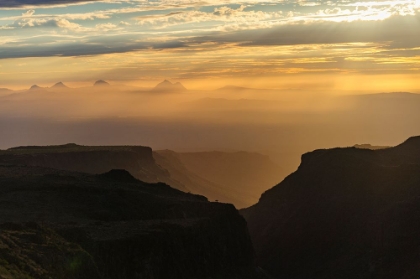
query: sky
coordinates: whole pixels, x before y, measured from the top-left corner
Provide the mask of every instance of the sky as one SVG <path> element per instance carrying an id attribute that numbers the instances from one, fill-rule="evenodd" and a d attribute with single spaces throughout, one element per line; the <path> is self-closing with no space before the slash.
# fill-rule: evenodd
<path id="1" fill-rule="evenodd" d="M 420 65 L 420 1 L 365 1 L 361 0 L 319 1 L 290 0 L 278 1 L 234 1 L 220 0 L 208 1 L 174 0 L 151 1 L 139 0 L 92 1 L 76 0 L 1 0 L 0 8 L 0 88 L 24 89 L 34 84 L 49 86 L 59 81 L 75 86 L 83 86 L 101 78 L 115 84 L 125 84 L 142 87 L 149 87 L 164 79 L 180 81 L 189 89 L 213 89 L 229 84 L 251 87 L 287 89 L 316 89 L 338 93 L 357 92 L 420 91 L 418 85 Z"/>

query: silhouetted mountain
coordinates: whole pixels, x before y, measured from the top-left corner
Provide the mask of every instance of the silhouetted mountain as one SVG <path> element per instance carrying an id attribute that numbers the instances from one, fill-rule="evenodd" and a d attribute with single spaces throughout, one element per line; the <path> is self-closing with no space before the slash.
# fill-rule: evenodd
<path id="1" fill-rule="evenodd" d="M 36 167 L 10 166 L 0 166 L 0 278 L 20 278 L 121 279 L 142 278 L 146 279 L 191 278 L 261 278 L 256 270 L 253 250 L 244 220 L 232 205 L 208 202 L 205 197 L 183 193 L 164 184 L 149 184 L 133 179 L 126 171 L 114 170 L 102 175 L 93 175 Z"/>
<path id="2" fill-rule="evenodd" d="M 17 147 L 4 151 L 0 151 L 0 164 L 37 166 L 96 174 L 107 172 L 113 169 L 124 169 L 128 171 L 135 177 L 143 181 L 152 183 L 161 182 L 169 183 L 172 186 L 180 190 L 187 191 L 185 186 L 171 178 L 169 172 L 156 164 L 152 153 L 152 149 L 148 147 L 136 146 L 82 146 L 73 143 L 69 144 L 56 146 L 35 146 Z"/>
<path id="3" fill-rule="evenodd" d="M 0 164 L 36 166 L 95 174 L 104 173 L 114 169 L 127 170 L 136 178 L 149 183 L 164 182 L 181 191 L 204 195 L 212 200 L 235 204 L 239 208 L 249 206 L 257 201 L 260 193 L 271 187 L 283 177 L 277 165 L 270 160 L 268 156 L 256 153 L 242 152 L 213 152 L 179 153 L 167 150 L 153 152 L 151 148 L 139 146 L 82 146 L 72 143 L 66 145 L 50 146 L 27 146 L 11 148 L 0 152 Z"/>
<path id="4" fill-rule="evenodd" d="M 259 263 L 262 267 L 280 278 L 312 278 L 382 278 L 418 278 L 420 274 L 418 266 L 420 259 L 420 198 L 420 137 L 413 137 L 400 145 L 392 148 L 377 150 L 353 148 L 340 148 L 325 150 L 317 150 L 303 155 L 299 168 L 276 186 L 263 194 L 257 204 L 241 211 L 247 220 Z"/>
<path id="5" fill-rule="evenodd" d="M 14 90 L 12 90 L 5 88 L 0 88 L 0 94 L 6 94 L 14 92 L 12 91 Z"/>
<path id="6" fill-rule="evenodd" d="M 260 193 L 272 187 L 282 176 L 278 166 L 270 160 L 268 156 L 262 155 L 257 153 L 243 152 L 218 152 L 220 151 L 205 152 L 177 153 L 169 150 L 154 151 L 154 157 L 157 163 L 169 171 L 171 178 L 180 182 L 192 193 L 204 195 L 211 200 L 217 200 L 224 202 L 232 203 L 238 208 L 242 208 L 251 205 L 257 201 Z"/>
<path id="7" fill-rule="evenodd" d="M 169 82 L 171 81 L 165 80 L 164 81 L 155 86 L 152 90 L 153 91 L 167 92 L 176 91 L 183 91 L 188 90 L 179 82 L 173 83 Z"/>
<path id="8" fill-rule="evenodd" d="M 29 90 L 34 91 L 38 90 L 42 90 L 45 89 L 37 85 L 32 85 Z"/>
<path id="9" fill-rule="evenodd" d="M 64 84 L 65 83 L 59 82 L 57 83 L 50 88 L 57 89 L 65 89 L 69 88 Z"/>
<path id="10" fill-rule="evenodd" d="M 101 86 L 106 87 L 104 86 L 109 86 L 111 85 L 107 82 L 103 80 L 99 80 L 94 83 L 95 88 L 96 86 L 101 87 Z"/>

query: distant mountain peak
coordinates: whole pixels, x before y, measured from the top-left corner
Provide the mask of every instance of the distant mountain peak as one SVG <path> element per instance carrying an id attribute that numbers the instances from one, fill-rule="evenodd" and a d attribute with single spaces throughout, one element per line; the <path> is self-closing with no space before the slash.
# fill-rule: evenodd
<path id="1" fill-rule="evenodd" d="M 173 83 L 174 87 L 181 89 L 179 90 L 186 90 L 186 89 L 180 82 L 176 82 L 174 85 Z"/>
<path id="2" fill-rule="evenodd" d="M 94 85 L 95 86 L 107 86 L 111 85 L 107 82 L 103 80 L 99 80 L 95 82 Z"/>
<path id="3" fill-rule="evenodd" d="M 30 88 L 30 90 L 34 90 L 43 89 L 37 85 L 32 85 Z"/>
<path id="4" fill-rule="evenodd" d="M 0 92 L 10 92 L 13 91 L 7 88 L 0 88 Z"/>
<path id="5" fill-rule="evenodd" d="M 51 87 L 54 88 L 68 88 L 63 82 L 59 82 L 55 84 Z"/>
<path id="6" fill-rule="evenodd" d="M 161 82 L 154 87 L 153 91 L 183 91 L 188 90 L 179 82 L 173 83 L 165 79 L 165 80 Z"/>

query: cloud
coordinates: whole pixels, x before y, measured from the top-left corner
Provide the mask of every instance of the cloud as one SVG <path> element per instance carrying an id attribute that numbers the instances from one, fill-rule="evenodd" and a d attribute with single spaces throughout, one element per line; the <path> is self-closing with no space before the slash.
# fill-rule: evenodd
<path id="1" fill-rule="evenodd" d="M 61 57 L 88 56 L 115 53 L 125 53 L 135 51 L 156 49 L 154 50 L 170 49 L 186 47 L 184 43 L 180 41 L 154 42 L 138 42 L 128 41 L 121 36 L 111 36 L 109 37 L 90 37 L 79 42 L 75 43 L 60 43 L 44 45 L 34 45 L 28 46 L 21 42 L 13 44 L 7 46 L 3 45 L 0 51 L 0 59 L 31 57 Z"/>
<path id="2" fill-rule="evenodd" d="M 219 16 L 231 16 L 239 13 L 244 11 L 243 10 L 247 7 L 243 5 L 242 5 L 237 9 L 233 9 L 229 7 L 224 6 L 219 8 L 215 8 L 214 13 L 212 14 Z"/>
<path id="3" fill-rule="evenodd" d="M 22 17 L 31 17 L 35 12 L 35 10 L 28 10 L 27 12 L 23 13 L 22 12 Z"/>
<path id="4" fill-rule="evenodd" d="M 420 47 L 420 38 L 417 33 L 420 23 L 420 15 L 414 16 L 394 16 L 386 20 L 378 21 L 331 22 L 293 23 L 267 28 L 226 32 L 215 31 L 202 36 L 193 36 L 189 34 L 185 37 L 176 37 L 163 33 L 159 35 L 137 34 L 131 33 L 109 36 L 102 34 L 96 36 L 86 35 L 73 38 L 77 43 L 67 44 L 60 41 L 60 37 L 43 39 L 51 42 L 42 47 L 29 39 L 23 40 L 18 44 L 9 47 L 3 46 L 0 52 L 0 58 L 60 56 L 77 56 L 128 52 L 149 49 L 182 49 L 186 52 L 211 51 L 216 47 L 235 48 L 282 46 L 317 45 L 325 45 L 325 49 L 330 45 L 348 43 L 373 43 L 377 45 L 376 56 L 382 51 L 416 48 Z M 62 28 L 79 31 L 81 26 L 64 19 L 47 19 L 25 18 L 15 23 L 15 25 L 24 28 L 36 27 L 40 26 Z M 122 28 L 120 24 L 107 23 L 98 25 L 90 31 L 100 30 L 107 31 Z M 407 52 L 399 51 L 401 55 Z"/>
<path id="5" fill-rule="evenodd" d="M 281 11 L 277 12 L 247 11 L 243 10 L 247 7 L 242 5 L 235 9 L 225 6 L 217 7 L 211 12 L 205 12 L 197 10 L 178 12 L 172 12 L 167 14 L 140 16 L 142 17 L 137 17 L 138 24 L 148 26 L 157 29 L 163 29 L 169 27 L 183 24 L 200 23 L 212 24 L 213 26 L 216 22 L 220 22 L 225 25 L 224 28 L 229 28 L 228 25 L 232 24 L 238 28 L 230 28 L 233 29 L 254 29 L 275 24 L 277 19 L 282 15 Z"/>
<path id="6" fill-rule="evenodd" d="M 179 52 L 193 54 L 206 51 L 211 52 L 214 48 L 237 49 L 251 49 L 255 47 L 266 47 L 312 45 L 325 45 L 349 43 L 373 43 L 378 46 L 376 55 L 386 50 L 388 55 L 392 54 L 391 50 L 408 48 L 397 53 L 406 56 L 408 49 L 420 47 L 420 38 L 417 33 L 420 23 L 420 11 L 414 15 L 394 15 L 384 20 L 350 20 L 336 21 L 331 19 L 350 15 L 354 12 L 351 8 L 317 7 L 305 15 L 296 10 L 294 18 L 287 16 L 287 11 L 264 9 L 259 11 L 248 4 L 211 6 L 204 9 L 186 9 L 173 8 L 166 11 L 142 12 L 143 17 L 135 13 L 143 5 L 151 5 L 158 2 L 130 0 L 130 5 L 121 8 L 84 13 L 70 14 L 64 9 L 65 14 L 53 14 L 47 15 L 36 13 L 34 9 L 30 9 L 13 19 L 9 18 L 7 20 L 14 23 L 0 27 L 1 32 L 0 36 L 13 34 L 9 29 L 15 28 L 16 33 L 21 32 L 22 36 L 14 36 L 20 43 L 10 46 L 3 43 L 0 52 L 0 58 L 62 56 L 77 56 L 119 53 L 152 49 L 175 49 Z M 193 5 L 192 1 L 160 1 L 164 5 L 172 4 L 177 7 L 182 4 Z M 123 13 L 133 13 L 126 17 L 110 16 L 119 11 Z M 94 22 L 81 22 L 82 19 L 92 19 Z M 30 39 L 37 37 L 37 42 Z"/>
<path id="7" fill-rule="evenodd" d="M 98 24 L 96 25 L 96 29 L 104 31 L 114 30 L 117 29 L 117 25 L 110 23 L 104 23 L 102 24 Z"/>
<path id="8" fill-rule="evenodd" d="M 98 0 L 1 0 L 0 3 L 0 8 L 12 8 L 16 7 L 35 6 L 53 5 L 72 4 L 77 4 L 82 3 L 100 1 Z"/>
<path id="9" fill-rule="evenodd" d="M 125 21 L 120 21 L 118 25 L 119 26 L 130 26 L 131 24 Z"/>
<path id="10" fill-rule="evenodd" d="M 290 23 L 276 26 L 269 28 L 254 30 L 244 30 L 233 32 L 222 33 L 218 32 L 211 35 L 193 38 L 190 42 L 197 44 L 209 42 L 226 43 L 235 43 L 241 46 L 271 46 L 292 45 L 315 44 L 328 44 L 358 42 L 379 42 L 386 43 L 390 46 L 399 47 L 416 47 L 420 46 L 420 38 L 417 33 L 420 26 L 420 14 L 413 16 L 393 16 L 385 20 L 379 21 L 368 21 L 336 22 L 323 21 Z"/>
<path id="11" fill-rule="evenodd" d="M 81 31 L 85 29 L 80 25 L 72 22 L 71 22 L 66 19 L 60 18 L 23 18 L 20 20 L 18 20 L 8 27 L 14 27 L 14 28 L 18 27 L 22 28 L 45 27 L 61 28 L 76 31 Z"/>

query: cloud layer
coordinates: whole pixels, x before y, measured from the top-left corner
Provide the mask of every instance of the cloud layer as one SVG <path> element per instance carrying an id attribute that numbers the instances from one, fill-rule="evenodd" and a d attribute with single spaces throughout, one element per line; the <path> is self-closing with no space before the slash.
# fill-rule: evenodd
<path id="1" fill-rule="evenodd" d="M 98 1 L 99 0 L 3 0 L 1 1 L 0 2 L 0 8 L 3 7 L 7 7 L 9 8 L 16 7 L 33 6 L 50 5 L 75 4 Z"/>
<path id="2" fill-rule="evenodd" d="M 77 1 L 61 0 L 53 1 L 7 0 L 0 3 L 0 60 L 72 57 L 98 61 L 87 72 L 105 68 L 117 77 L 160 76 L 170 75 L 185 78 L 225 76 L 254 76 L 290 73 L 416 73 L 420 67 L 419 60 L 420 40 L 417 32 L 420 28 L 420 1 L 305 1 L 297 0 L 275 1 L 236 1 L 218 0 L 206 2 L 181 0 L 144 1 L 140 0 L 98 1 Z M 78 59 L 70 68 L 76 68 L 81 64 Z M 148 61 L 148 71 L 143 70 L 144 61 Z M 0 68 L 0 75 L 11 76 L 6 72 Z M 105 58 L 108 66 L 101 64 Z M 126 55 L 131 55 L 131 59 L 125 60 Z"/>

